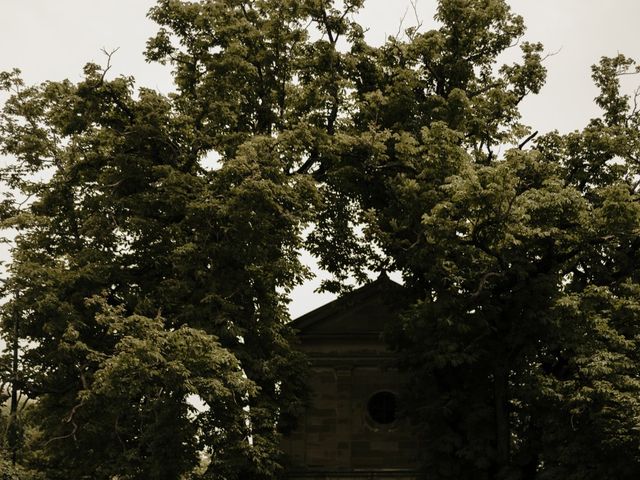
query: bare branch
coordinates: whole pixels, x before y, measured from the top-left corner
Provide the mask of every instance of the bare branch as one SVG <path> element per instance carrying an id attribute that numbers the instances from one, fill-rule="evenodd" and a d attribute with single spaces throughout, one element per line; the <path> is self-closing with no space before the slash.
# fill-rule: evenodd
<path id="1" fill-rule="evenodd" d="M 78 429 L 78 425 L 74 422 L 74 416 L 76 412 L 83 404 L 83 402 L 80 403 L 74 406 L 71 411 L 67 417 L 64 421 L 66 423 L 72 423 L 73 427 L 72 431 L 66 435 L 54 437 L 48 440 L 44 445 L 45 447 L 54 441 L 59 440 L 67 439 L 68 438 L 72 438 L 76 441 L 76 433 Z"/>
<path id="2" fill-rule="evenodd" d="M 407 16 L 409 7 L 407 7 L 404 12 L 400 20 L 398 27 L 398 29 L 394 37 L 395 41 L 399 39 L 402 33 L 402 29 Z"/>
<path id="3" fill-rule="evenodd" d="M 560 53 L 561 52 L 563 47 L 561 46 L 560 48 L 553 52 L 551 52 L 547 53 L 544 57 L 541 58 L 541 62 L 543 62 L 549 58 L 554 56 Z"/>
<path id="4" fill-rule="evenodd" d="M 638 113 L 638 99 L 640 96 L 640 86 L 635 89 L 633 97 L 633 108 L 631 112 L 627 117 L 627 121 L 631 119 L 633 117 Z"/>
<path id="5" fill-rule="evenodd" d="M 65 435 L 53 437 L 45 442 L 44 445 L 45 447 L 49 445 L 51 443 L 58 440 L 63 440 L 69 438 L 73 438 L 75 441 L 76 437 L 75 434 L 76 434 L 78 427 L 74 422 L 72 432 L 67 435 Z"/>
<path id="6" fill-rule="evenodd" d="M 36 194 L 34 193 L 33 193 L 29 195 L 21 202 L 17 203 L 17 207 L 15 207 L 19 209 L 21 208 Z"/>
<path id="7" fill-rule="evenodd" d="M 347 6 L 346 6 L 345 10 L 341 16 L 339 21 L 343 21 L 346 17 L 349 14 L 353 13 L 356 9 L 356 5 L 355 4 L 351 4 Z"/>
<path id="8" fill-rule="evenodd" d="M 521 41 L 524 36 L 524 34 L 523 34 L 519 36 L 518 36 L 513 43 L 508 46 L 507 49 L 510 49 L 515 47 L 519 45 Z"/>
<path id="9" fill-rule="evenodd" d="M 416 25 L 414 31 L 413 30 L 414 35 L 422 28 L 423 22 L 420 18 L 418 12 L 417 3 L 418 5 L 418 0 L 410 0 L 410 4 L 412 8 L 414 14 L 414 18 L 416 22 Z"/>
<path id="10" fill-rule="evenodd" d="M 397 41 L 404 32 L 408 37 L 411 41 L 415 37 L 416 33 L 422 28 L 423 22 L 420 18 L 418 13 L 417 2 L 419 0 L 410 0 L 409 4 L 405 10 L 400 20 L 397 32 L 393 38 Z M 415 22 L 415 26 L 402 30 L 407 17 L 410 7 L 414 17 Z"/>
<path id="11" fill-rule="evenodd" d="M 28 403 L 31 399 L 29 396 L 25 395 L 25 398 L 21 406 L 20 405 L 18 409 L 21 413 L 25 409 Z"/>
<path id="12" fill-rule="evenodd" d="M 120 415 L 118 415 L 115 420 L 114 428 L 116 436 L 118 440 L 121 445 L 123 452 L 126 451 L 126 446 L 120 435 L 119 430 L 119 423 Z"/>
<path id="13" fill-rule="evenodd" d="M 497 272 L 486 272 L 481 278 L 478 284 L 478 288 L 476 290 L 472 295 L 472 298 L 477 298 L 481 293 L 484 288 L 485 285 L 490 278 L 495 277 L 500 277 L 503 275 Z"/>
<path id="14" fill-rule="evenodd" d="M 322 7 L 322 22 L 324 25 L 330 43 L 335 46 L 338 40 L 339 35 L 334 38 L 333 32 L 331 30 L 326 10 Z"/>
<path id="15" fill-rule="evenodd" d="M 640 71 L 618 71 L 617 73 L 616 71 L 616 76 L 620 77 L 623 76 L 631 76 L 640 74 Z"/>
<path id="16" fill-rule="evenodd" d="M 106 50 L 104 47 L 100 50 L 107 56 L 107 63 L 103 72 L 100 80 L 100 84 L 102 84 L 108 71 L 110 70 L 112 66 L 111 62 L 113 55 L 121 48 L 119 47 L 118 47 L 110 51 Z"/>
<path id="17" fill-rule="evenodd" d="M 531 134 L 524 140 L 518 145 L 518 149 L 522 150 L 527 143 L 537 136 L 539 132 L 537 130 Z"/>

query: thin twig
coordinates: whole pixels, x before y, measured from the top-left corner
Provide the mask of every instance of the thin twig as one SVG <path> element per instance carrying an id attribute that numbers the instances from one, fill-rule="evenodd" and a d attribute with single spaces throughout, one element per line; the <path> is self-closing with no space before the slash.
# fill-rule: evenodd
<path id="1" fill-rule="evenodd" d="M 414 14 L 414 18 L 416 22 L 416 26 L 414 30 L 414 34 L 418 32 L 422 26 L 423 22 L 420 18 L 418 12 L 417 3 L 418 5 L 418 0 L 411 0 L 410 3 L 411 6 Z"/>
<path id="2" fill-rule="evenodd" d="M 541 58 L 541 62 L 543 62 L 549 58 L 554 56 L 560 53 L 561 52 L 563 47 L 561 46 L 560 48 L 553 52 L 548 53 L 543 57 Z"/>
<path id="3" fill-rule="evenodd" d="M 399 39 L 402 32 L 402 28 L 404 24 L 406 17 L 407 16 L 409 7 L 407 6 L 400 20 L 396 34 L 394 37 L 395 41 Z"/>
<path id="4" fill-rule="evenodd" d="M 121 48 L 119 47 L 118 47 L 110 51 L 107 51 L 104 47 L 100 50 L 107 56 L 107 64 L 104 69 L 100 80 L 100 84 L 102 84 L 108 71 L 110 70 L 112 66 L 111 62 L 112 56 Z"/>

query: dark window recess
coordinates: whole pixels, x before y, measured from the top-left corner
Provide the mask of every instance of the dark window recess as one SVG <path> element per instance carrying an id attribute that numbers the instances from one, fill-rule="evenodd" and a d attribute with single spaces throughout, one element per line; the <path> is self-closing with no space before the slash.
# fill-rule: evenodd
<path id="1" fill-rule="evenodd" d="M 392 423 L 396 420 L 397 404 L 396 395 L 391 392 L 383 391 L 375 394 L 370 398 L 367 404 L 367 410 L 371 419 L 377 423 L 382 424 L 388 424 Z"/>

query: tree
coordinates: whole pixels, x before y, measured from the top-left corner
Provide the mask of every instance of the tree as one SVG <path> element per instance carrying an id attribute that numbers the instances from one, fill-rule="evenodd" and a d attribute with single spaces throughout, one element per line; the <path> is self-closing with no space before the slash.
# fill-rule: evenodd
<path id="1" fill-rule="evenodd" d="M 339 292 L 351 276 L 364 282 L 368 270 L 401 270 L 410 301 L 388 339 L 399 350 L 411 379 L 406 400 L 424 440 L 424 476 L 436 479 L 636 478 L 640 469 L 637 290 L 639 114 L 616 79 L 636 65 L 623 56 L 603 60 L 593 69 L 603 115 L 578 133 L 538 135 L 519 121 L 519 103 L 542 88 L 546 75 L 541 44 L 521 42 L 519 63 L 497 65 L 502 53 L 518 44 L 525 24 L 502 0 L 439 0 L 436 18 L 441 26 L 425 33 L 414 27 L 374 48 L 352 16 L 364 1 L 274 0 L 159 1 L 149 14 L 160 30 L 148 43 L 146 59 L 172 65 L 176 90 L 169 98 L 135 85 L 130 77 L 109 78 L 109 66 L 86 65 L 84 79 L 24 87 L 17 72 L 1 74 L 2 88 L 13 91 L 0 117 L 0 149 L 14 159 L 1 173 L 8 190 L 0 211 L 5 226 L 18 230 L 7 288 L 20 294 L 5 306 L 4 336 L 9 334 L 6 311 L 20 311 L 23 340 L 21 390 L 37 400 L 31 410 L 36 431 L 23 463 L 38 467 L 50 478 L 177 478 L 276 479 L 284 467 L 277 443 L 304 401 L 304 359 L 293 349 L 286 308 L 291 289 L 309 274 L 296 257 L 304 245 L 335 278 L 324 286 Z M 199 398 L 205 408 L 194 410 L 191 398 Z M 301 232 L 313 224 L 306 241 Z"/>
<path id="2" fill-rule="evenodd" d="M 527 94 L 538 92 L 545 79 L 541 44 L 522 43 L 522 63 L 497 67 L 497 57 L 524 33 L 523 21 L 502 1 L 442 1 L 436 14 L 441 27 L 421 34 L 411 30 L 406 41 L 392 38 L 381 49 L 361 48 L 353 73 L 356 103 L 350 126 L 350 141 L 335 164 L 336 177 L 327 176 L 341 203 L 352 205 L 349 212 L 330 204 L 330 220 L 318 228 L 331 231 L 359 224 L 368 242 L 378 246 L 389 268 L 401 271 L 413 300 L 391 337 L 411 375 L 407 401 L 425 440 L 424 460 L 425 478 L 635 478 L 640 470 L 638 451 L 638 388 L 637 249 L 639 217 L 637 202 L 637 112 L 620 92 L 616 76 L 627 72 L 634 63 L 623 57 L 602 60 L 593 75 L 603 93 L 595 100 L 604 110 L 604 118 L 593 120 L 585 130 L 564 136 L 554 133 L 540 137 L 532 149 L 528 147 L 537 134 L 519 123 L 518 105 Z M 363 263 L 359 256 L 332 257 L 331 244 L 316 240 L 315 250 L 340 277 Z M 335 219 L 335 211 L 343 212 L 348 217 Z"/>
<path id="3" fill-rule="evenodd" d="M 201 166 L 203 151 L 193 147 L 192 120 L 168 99 L 143 88 L 134 97 L 131 78 L 106 79 L 108 67 L 85 66 L 85 79 L 77 85 L 65 81 L 24 88 L 16 72 L 3 75 L 4 86 L 16 90 L 3 109 L 2 150 L 16 159 L 3 172 L 3 179 L 18 193 L 29 197 L 20 208 L 7 208 L 5 222 L 18 230 L 9 286 L 21 295 L 4 307 L 22 312 L 22 338 L 29 342 L 23 358 L 22 391 L 37 399 L 34 409 L 38 411 L 43 467 L 49 478 L 179 478 L 199 463 L 202 451 L 211 457 L 207 478 L 262 478 L 279 470 L 276 420 L 301 399 L 299 373 L 305 363 L 290 347 L 285 292 L 306 274 L 294 255 L 314 192 L 311 183 L 286 174 L 275 139 L 254 137 L 243 143 L 219 169 L 207 170 Z M 196 412 L 188 400 L 197 395 L 205 404 L 204 411 Z"/>
<path id="4" fill-rule="evenodd" d="M 621 91 L 619 77 L 638 71 L 633 60 L 619 55 L 612 58 L 603 58 L 593 69 L 593 79 L 601 91 L 595 102 L 603 109 L 603 116 L 591 121 L 584 130 L 562 137 L 552 134 L 538 141 L 541 153 L 549 160 L 557 160 L 556 154 L 561 152 L 562 179 L 581 195 L 587 205 L 588 215 L 582 242 L 574 252 L 563 273 L 565 285 L 553 311 L 554 336 L 548 344 L 556 346 L 552 354 L 545 350 L 542 364 L 546 377 L 538 373 L 538 389 L 546 391 L 542 417 L 545 470 L 542 478 L 634 478 L 640 471 L 640 462 L 636 453 L 627 456 L 622 452 L 637 452 L 640 445 L 637 429 L 639 415 L 638 402 L 638 283 L 637 271 L 638 221 L 638 159 L 639 120 L 637 108 Z M 553 442 L 562 446 L 552 453 L 547 447 Z"/>

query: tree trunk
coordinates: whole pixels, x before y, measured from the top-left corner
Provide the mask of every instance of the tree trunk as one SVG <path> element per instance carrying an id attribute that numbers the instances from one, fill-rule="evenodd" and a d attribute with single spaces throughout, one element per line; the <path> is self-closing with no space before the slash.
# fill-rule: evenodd
<path id="1" fill-rule="evenodd" d="M 8 434 L 9 444 L 11 451 L 12 464 L 15 468 L 17 461 L 18 439 L 19 434 L 18 429 L 18 422 L 17 418 L 18 402 L 17 394 L 18 388 L 18 372 L 19 350 L 19 318 L 16 305 L 13 308 L 13 319 L 14 323 L 13 328 L 12 351 L 12 376 L 11 399 Z M 17 292 L 14 297 L 14 302 L 18 302 Z"/>
<path id="2" fill-rule="evenodd" d="M 497 466 L 497 471 L 499 472 L 509 465 L 510 457 L 511 432 L 510 430 L 508 404 L 508 393 L 509 370 L 506 365 L 506 361 L 500 361 L 494 368 L 494 389 L 496 441 L 496 448 L 497 454 L 496 458 Z"/>

